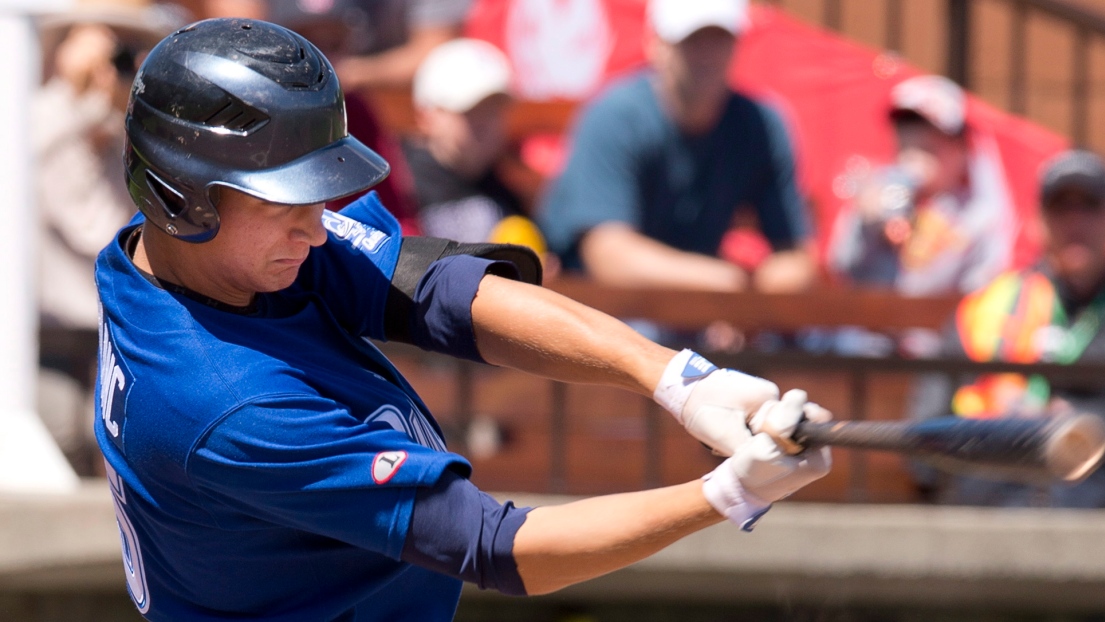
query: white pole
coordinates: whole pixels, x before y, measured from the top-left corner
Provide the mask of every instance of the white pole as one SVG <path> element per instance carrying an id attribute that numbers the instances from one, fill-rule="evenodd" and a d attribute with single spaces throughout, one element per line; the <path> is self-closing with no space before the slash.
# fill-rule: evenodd
<path id="1" fill-rule="evenodd" d="M 4 154 L 0 177 L 0 288 L 4 293 L 0 297 L 0 492 L 62 493 L 76 490 L 79 480 L 37 415 L 35 408 L 35 390 L 37 378 L 37 317 L 34 276 L 35 246 L 37 220 L 32 179 L 34 171 L 29 138 L 30 98 L 39 84 L 41 61 L 37 34 L 29 15 L 30 11 L 62 10 L 68 3 L 38 0 L 0 0 L 0 57 L 7 60 L 5 73 L 9 88 L 0 89 L 0 154 Z"/>

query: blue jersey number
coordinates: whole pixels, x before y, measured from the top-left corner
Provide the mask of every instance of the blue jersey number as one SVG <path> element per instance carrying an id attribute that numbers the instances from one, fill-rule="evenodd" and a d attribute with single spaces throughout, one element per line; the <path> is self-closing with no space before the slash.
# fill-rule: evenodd
<path id="1" fill-rule="evenodd" d="M 150 606 L 147 583 L 142 558 L 142 552 L 133 526 L 125 511 L 126 502 L 123 481 L 105 460 L 107 478 L 112 490 L 115 512 L 121 540 L 124 566 L 129 592 L 136 606 L 142 614 L 147 614 Z"/>

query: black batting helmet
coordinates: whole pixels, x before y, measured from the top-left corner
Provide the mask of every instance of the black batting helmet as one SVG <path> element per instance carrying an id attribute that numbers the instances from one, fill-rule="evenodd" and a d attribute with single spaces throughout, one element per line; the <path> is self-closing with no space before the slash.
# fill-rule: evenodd
<path id="1" fill-rule="evenodd" d="M 212 239 L 219 229 L 218 189 L 225 186 L 274 203 L 293 205 L 318 204 L 362 191 L 384 180 L 390 168 L 380 156 L 348 134 L 343 93 L 330 63 L 310 42 L 286 28 L 253 19 L 211 19 L 192 24 L 167 37 L 151 51 L 136 75 L 127 112 L 125 159 L 130 195 L 148 220 L 170 235 L 194 243 Z"/>

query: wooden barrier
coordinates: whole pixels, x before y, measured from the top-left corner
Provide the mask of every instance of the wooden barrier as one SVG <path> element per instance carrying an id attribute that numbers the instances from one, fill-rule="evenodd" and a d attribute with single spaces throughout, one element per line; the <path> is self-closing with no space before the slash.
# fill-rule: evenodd
<path id="1" fill-rule="evenodd" d="M 811 326 L 859 326 L 878 331 L 890 331 L 916 327 L 937 329 L 943 326 L 954 312 L 959 297 L 907 298 L 888 290 L 852 289 L 824 287 L 796 294 L 765 294 L 754 292 L 730 294 L 649 289 L 627 289 L 603 287 L 587 279 L 575 277 L 560 277 L 545 284 L 548 288 L 617 317 L 648 319 L 679 329 L 701 329 L 718 320 L 726 321 L 743 330 L 771 330 L 792 331 Z"/>
<path id="2" fill-rule="evenodd" d="M 460 362 L 390 345 L 388 350 L 453 437 L 449 441 L 464 452 L 465 432 L 474 420 L 491 419 L 507 434 L 501 453 L 473 459 L 476 483 L 488 489 L 584 494 L 594 494 L 671 484 L 698 477 L 718 461 L 649 400 L 617 389 L 552 383 L 513 371 Z M 766 329 L 787 332 L 811 325 L 825 326 L 858 325 L 889 331 L 915 326 L 934 328 L 944 325 L 957 303 L 955 297 L 906 299 L 887 291 L 821 289 L 791 295 L 738 294 L 607 288 L 576 276 L 549 281 L 547 287 L 615 316 L 650 319 L 683 329 L 700 329 L 719 319 L 750 332 Z M 944 370 L 941 362 L 819 355 L 797 352 L 766 354 L 746 350 L 735 354 L 709 353 L 716 362 L 770 378 L 784 389 L 802 387 L 840 418 L 896 419 L 902 416 L 914 373 Z M 907 502 L 917 500 L 905 462 L 897 455 L 836 451 L 837 465 L 829 477 L 797 495 L 802 500 Z M 946 363 L 955 374 L 972 369 L 970 362 Z M 1049 373 L 1071 369 L 1054 365 Z"/>

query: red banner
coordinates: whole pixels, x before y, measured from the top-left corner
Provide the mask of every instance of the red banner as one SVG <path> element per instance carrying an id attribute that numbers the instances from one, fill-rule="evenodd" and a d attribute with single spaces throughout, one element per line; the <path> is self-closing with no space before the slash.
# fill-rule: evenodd
<path id="1" fill-rule="evenodd" d="M 898 59 L 801 22 L 784 12 L 758 5 L 751 8 L 751 28 L 741 37 L 731 75 L 734 86 L 773 105 L 783 116 L 792 131 L 803 192 L 810 202 L 820 248 L 824 249 L 837 212 L 848 196 L 848 171 L 864 161 L 876 166 L 890 162 L 894 149 L 891 125 L 887 121 L 890 89 L 899 82 L 921 72 Z M 495 43 L 508 54 L 516 69 L 518 94 L 529 99 L 586 99 L 612 78 L 645 64 L 645 0 L 477 0 L 468 24 L 468 35 Z M 1038 168 L 1043 160 L 1068 146 L 1064 138 L 1031 122 L 1003 112 L 970 96 L 966 121 L 978 137 L 993 138 L 1000 154 L 1009 191 L 1015 202 L 1019 223 L 1015 262 L 1018 267 L 1032 261 L 1041 249 L 1036 221 Z"/>

